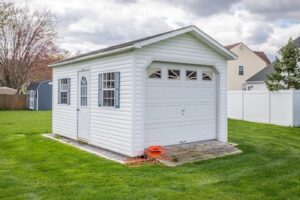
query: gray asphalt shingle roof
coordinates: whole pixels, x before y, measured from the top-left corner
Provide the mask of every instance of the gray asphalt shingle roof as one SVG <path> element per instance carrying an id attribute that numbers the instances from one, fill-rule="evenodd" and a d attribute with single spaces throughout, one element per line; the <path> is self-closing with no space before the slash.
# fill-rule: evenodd
<path id="1" fill-rule="evenodd" d="M 133 45 L 138 42 L 146 41 L 146 40 L 150 39 L 167 34 L 183 29 L 194 26 L 192 25 L 190 26 L 189 26 L 181 28 L 174 30 L 169 31 L 162 33 L 150 36 L 127 42 L 116 45 L 101 49 L 93 51 L 92 51 L 78 55 L 79 56 L 74 56 L 67 59 L 62 60 L 57 62 L 52 63 L 52 64 L 56 64 L 72 60 L 83 57 L 96 54 L 110 51 L 125 47 L 127 47 Z"/>
<path id="2" fill-rule="evenodd" d="M 272 63 L 268 65 L 260 71 L 247 80 L 246 82 L 251 81 L 263 81 L 267 80 L 267 75 L 271 74 L 274 70 L 273 63 Z"/>

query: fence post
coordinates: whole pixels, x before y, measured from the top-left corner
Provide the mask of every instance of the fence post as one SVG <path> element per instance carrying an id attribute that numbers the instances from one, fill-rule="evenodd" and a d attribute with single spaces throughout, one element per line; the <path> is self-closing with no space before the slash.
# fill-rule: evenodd
<path id="1" fill-rule="evenodd" d="M 291 126 L 294 126 L 295 125 L 294 120 L 294 108 L 295 110 L 294 102 L 295 104 L 294 99 L 294 94 L 295 90 L 293 89 L 291 89 L 291 96 L 290 94 L 291 98 L 291 102 L 290 113 L 290 122 Z"/>
<path id="2" fill-rule="evenodd" d="M 269 89 L 268 92 L 268 105 L 269 103 L 268 108 L 268 123 L 271 124 L 271 116 L 272 114 L 271 111 L 272 113 L 271 108 L 272 110 L 271 103 L 271 93 Z"/>
<path id="3" fill-rule="evenodd" d="M 242 120 L 244 120 L 244 91 L 243 89 L 241 95 L 242 93 Z"/>

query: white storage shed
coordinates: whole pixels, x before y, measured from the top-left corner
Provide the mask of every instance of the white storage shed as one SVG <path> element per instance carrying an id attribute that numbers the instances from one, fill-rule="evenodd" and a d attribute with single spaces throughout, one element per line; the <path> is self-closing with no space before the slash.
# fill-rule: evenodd
<path id="1" fill-rule="evenodd" d="M 53 69 L 53 133 L 81 141 L 129 156 L 137 156 L 143 154 L 145 148 L 151 145 L 168 145 L 208 140 L 227 141 L 226 86 L 226 66 L 227 60 L 235 59 L 235 55 L 195 26 L 191 26 L 137 40 L 76 56 L 50 65 Z"/>

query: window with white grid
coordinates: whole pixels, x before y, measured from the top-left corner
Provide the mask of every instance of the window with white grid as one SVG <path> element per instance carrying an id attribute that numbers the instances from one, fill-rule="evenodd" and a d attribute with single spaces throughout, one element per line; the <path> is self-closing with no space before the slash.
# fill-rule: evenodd
<path id="1" fill-rule="evenodd" d="M 115 73 L 104 73 L 103 76 L 103 106 L 110 107 L 114 107 L 115 105 Z"/>
<path id="2" fill-rule="evenodd" d="M 59 103 L 62 104 L 68 104 L 69 102 L 69 85 L 70 85 L 69 83 L 70 79 L 68 78 L 62 78 L 61 80 L 60 78 L 59 85 L 60 83 L 59 90 L 59 97 L 60 95 Z"/>
<path id="3" fill-rule="evenodd" d="M 86 106 L 88 105 L 87 98 L 88 100 L 87 95 L 88 95 L 87 88 L 87 81 L 86 77 L 83 76 L 81 79 L 80 88 L 80 105 L 82 106 Z"/>

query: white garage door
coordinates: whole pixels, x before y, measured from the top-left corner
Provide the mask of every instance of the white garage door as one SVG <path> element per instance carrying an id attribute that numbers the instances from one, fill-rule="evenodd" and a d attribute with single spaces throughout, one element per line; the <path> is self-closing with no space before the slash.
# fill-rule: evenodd
<path id="1" fill-rule="evenodd" d="M 216 139 L 216 78 L 214 72 L 210 67 L 186 65 L 165 63 L 153 63 L 147 70 L 146 111 L 146 145 L 168 145 L 206 140 Z"/>

